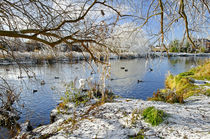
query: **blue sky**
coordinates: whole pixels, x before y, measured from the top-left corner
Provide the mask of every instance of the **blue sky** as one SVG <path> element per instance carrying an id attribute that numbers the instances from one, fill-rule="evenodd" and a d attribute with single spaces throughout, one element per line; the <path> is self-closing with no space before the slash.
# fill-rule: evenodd
<path id="1" fill-rule="evenodd" d="M 175 39 L 181 40 L 183 37 L 185 29 L 185 25 L 183 19 L 179 19 L 178 22 L 173 23 L 172 29 L 165 34 L 165 36 L 166 44 Z M 195 20 L 201 28 L 199 28 L 200 31 L 198 32 L 194 31 L 190 31 L 190 33 L 193 37 L 198 38 L 208 38 L 210 34 L 210 22 L 209 13 L 206 11 L 204 14 L 207 21 L 205 24 L 200 24 L 202 19 L 200 15 L 197 17 L 199 18 L 197 21 Z M 135 0 L 133 0 L 131 1 L 135 3 L 132 6 L 138 10 L 136 11 L 131 11 L 127 13 L 136 14 L 138 17 L 139 15 L 145 17 L 151 0 L 143 1 Z M 160 32 L 160 15 L 155 16 L 157 17 L 152 17 L 148 22 L 146 26 L 142 29 L 146 32 L 149 33 L 150 31 L 155 34 L 159 34 Z M 193 7 L 187 7 L 186 5 L 185 11 L 188 17 L 189 15 L 190 17 L 190 13 L 195 11 L 194 10 Z M 122 23 L 127 22 L 133 22 L 131 21 L 135 18 L 126 18 L 126 19 L 122 21 Z M 136 24 L 140 26 L 141 25 L 143 21 L 141 19 L 137 20 L 139 19 L 135 20 Z M 189 29 L 195 30 L 195 28 L 191 26 L 191 23 L 189 17 L 188 19 L 189 25 Z M 176 13 L 175 11 L 176 16 L 174 17 L 178 17 L 179 16 L 178 11 L 178 7 L 176 7 Z M 164 13 L 165 17 L 164 21 L 165 23 L 167 22 L 166 17 L 166 13 Z M 153 5 L 157 5 L 158 3 L 158 1 L 154 1 L 157 2 Z M 163 2 L 167 2 L 164 0 L 163 0 Z M 157 13 L 159 9 L 158 8 Z M 150 16 L 152 14 L 151 12 Z"/>

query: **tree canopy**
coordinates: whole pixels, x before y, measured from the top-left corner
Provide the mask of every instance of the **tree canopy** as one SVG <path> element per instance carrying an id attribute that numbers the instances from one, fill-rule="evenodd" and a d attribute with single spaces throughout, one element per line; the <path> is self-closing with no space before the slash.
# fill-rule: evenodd
<path id="1" fill-rule="evenodd" d="M 165 45 L 170 38 L 168 37 L 170 33 L 175 31 L 178 28 L 184 30 L 182 34 L 184 39 L 186 36 L 187 38 L 194 48 L 195 46 L 191 37 L 191 36 L 202 33 L 206 36 L 209 32 L 208 30 L 210 9 L 208 0 L 160 0 L 144 0 L 140 1 L 132 0 L 113 0 L 109 1 L 103 0 L 44 0 L 15 0 L 11 1 L 7 0 L 0 0 L 0 34 L 1 40 L 8 42 L 9 38 L 16 38 L 33 40 L 47 45 L 51 47 L 64 43 L 71 47 L 72 44 L 79 43 L 85 50 L 89 52 L 93 59 L 97 60 L 94 55 L 95 51 L 100 47 L 109 51 L 114 51 L 113 46 L 107 41 L 120 31 L 126 32 L 118 27 L 125 23 L 129 24 L 133 24 L 133 31 L 144 31 L 150 40 L 154 43 L 160 40 L 164 48 L 167 49 Z"/>

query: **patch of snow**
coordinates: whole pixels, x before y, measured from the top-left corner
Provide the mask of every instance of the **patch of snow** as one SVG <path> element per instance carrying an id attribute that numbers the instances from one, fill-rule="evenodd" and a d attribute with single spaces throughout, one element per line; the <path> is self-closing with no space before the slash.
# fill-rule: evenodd
<path id="1" fill-rule="evenodd" d="M 128 138 L 128 136 L 134 136 L 141 130 L 145 131 L 143 133 L 146 138 L 171 138 L 175 139 L 182 138 L 205 139 L 210 138 L 210 97 L 202 95 L 200 96 L 193 96 L 187 99 L 185 104 L 170 104 L 162 102 L 149 101 L 145 101 L 136 99 L 128 99 L 130 100 L 124 98 L 118 99 L 114 102 L 110 103 L 106 103 L 90 111 L 86 118 L 82 120 L 77 117 L 78 121 L 76 124 L 76 128 L 70 133 L 65 131 L 69 131 L 72 124 L 71 122 L 64 124 L 64 120 L 70 118 L 68 117 L 73 117 L 72 105 L 68 105 L 71 107 L 67 112 L 68 114 L 62 117 L 63 114 L 57 114 L 58 120 L 51 124 L 43 126 L 33 130 L 33 133 L 45 134 L 49 134 L 55 132 L 59 127 L 59 131 L 54 134 L 49 138 L 53 139 L 61 137 L 59 138 L 107 138 L 111 139 L 120 138 Z M 142 110 L 150 106 L 153 106 L 166 112 L 168 117 L 164 122 L 159 125 L 154 127 L 144 121 L 141 116 L 132 125 L 132 113 L 135 109 Z M 82 115 L 87 111 L 90 106 L 84 107 L 79 107 L 75 109 L 77 115 Z M 53 111 L 54 115 L 56 112 L 54 109 Z"/>

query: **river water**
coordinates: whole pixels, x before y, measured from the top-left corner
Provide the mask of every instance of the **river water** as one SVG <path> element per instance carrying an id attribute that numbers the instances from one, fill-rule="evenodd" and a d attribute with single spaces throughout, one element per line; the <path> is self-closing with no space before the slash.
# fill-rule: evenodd
<path id="1" fill-rule="evenodd" d="M 27 66 L 26 72 L 22 68 L 22 75 L 18 65 L 0 66 L 0 74 L 9 82 L 16 92 L 20 92 L 20 101 L 16 108 L 21 112 L 20 117 L 21 117 L 18 122 L 22 123 L 26 121 L 26 120 L 30 120 L 33 127 L 37 127 L 37 126 L 50 123 L 50 114 L 51 110 L 55 108 L 58 103 L 60 102 L 60 98 L 65 90 L 65 84 L 68 83 L 76 78 L 81 79 L 81 78 L 86 79 L 91 76 L 94 80 L 99 80 L 99 74 L 91 74 L 95 68 L 93 65 L 93 70 L 85 61 L 81 61 L 77 63 L 68 64 L 62 63 L 58 63 L 51 65 L 35 65 Z M 169 71 L 174 74 L 186 71 L 191 68 L 197 65 L 199 61 L 204 61 L 205 57 L 174 57 L 169 59 L 167 58 L 143 59 L 145 58 L 138 59 L 126 60 L 111 60 L 111 78 L 107 80 L 106 85 L 111 88 L 114 93 L 123 97 L 132 98 L 144 99 L 145 100 L 149 97 L 151 97 L 154 91 L 157 91 L 157 89 L 164 88 L 164 81 L 166 76 Z M 0 138 L 10 138 L 8 131 L 4 128 L 0 127 Z M 27 77 L 26 73 L 29 73 L 31 75 L 35 74 L 36 79 Z M 144 81 L 139 83 L 138 80 Z M 21 76 L 24 78 L 17 78 Z M 41 85 L 43 82 L 43 80 L 45 84 Z"/>

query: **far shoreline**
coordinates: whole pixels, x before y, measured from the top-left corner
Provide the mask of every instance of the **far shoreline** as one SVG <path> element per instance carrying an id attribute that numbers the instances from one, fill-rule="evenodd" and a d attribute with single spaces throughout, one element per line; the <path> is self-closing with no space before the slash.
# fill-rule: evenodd
<path id="1" fill-rule="evenodd" d="M 77 52 L 73 51 L 71 52 L 60 52 L 52 53 L 34 52 L 13 52 L 14 55 L 9 57 L 9 56 L 4 58 L 0 58 L 0 66 L 7 65 L 15 65 L 19 64 L 32 65 L 46 64 L 65 63 L 72 63 L 80 61 L 89 60 L 90 55 L 86 52 L 80 53 L 82 52 Z M 139 54 L 131 52 L 127 52 L 129 53 L 123 53 L 118 55 L 116 54 L 111 54 L 109 59 L 111 60 L 115 60 L 120 59 L 118 60 L 127 59 L 147 58 L 166 57 L 205 57 L 210 58 L 210 53 L 168 53 L 168 54 L 165 52 L 152 52 L 144 54 Z M 99 59 L 103 61 L 104 58 L 102 57 Z"/>

